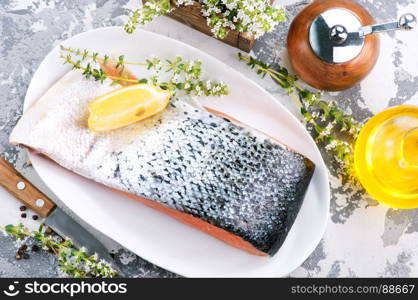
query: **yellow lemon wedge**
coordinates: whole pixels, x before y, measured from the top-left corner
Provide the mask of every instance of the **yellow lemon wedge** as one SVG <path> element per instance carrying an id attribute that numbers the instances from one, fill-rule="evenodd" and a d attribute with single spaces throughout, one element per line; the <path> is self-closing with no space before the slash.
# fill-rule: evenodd
<path id="1" fill-rule="evenodd" d="M 96 132 L 103 132 L 127 126 L 155 115 L 163 111 L 169 103 L 171 93 L 156 86 L 148 84 L 137 84 L 115 90 L 100 96 L 89 104 L 89 111 L 88 126 L 91 131 Z"/>

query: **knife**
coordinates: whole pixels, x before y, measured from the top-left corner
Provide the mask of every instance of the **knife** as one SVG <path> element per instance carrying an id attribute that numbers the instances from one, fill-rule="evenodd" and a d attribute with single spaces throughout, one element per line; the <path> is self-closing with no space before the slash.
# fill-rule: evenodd
<path id="1" fill-rule="evenodd" d="M 107 261 L 118 274 L 120 276 L 124 275 L 117 266 L 107 250 L 96 238 L 61 209 L 50 199 L 21 175 L 18 171 L 13 168 L 4 158 L 0 157 L 0 185 L 24 204 L 33 210 L 40 216 L 45 219 L 43 222 L 56 232 L 63 237 L 69 237 L 77 248 L 85 247 L 89 255 L 97 253 L 99 257 Z"/>

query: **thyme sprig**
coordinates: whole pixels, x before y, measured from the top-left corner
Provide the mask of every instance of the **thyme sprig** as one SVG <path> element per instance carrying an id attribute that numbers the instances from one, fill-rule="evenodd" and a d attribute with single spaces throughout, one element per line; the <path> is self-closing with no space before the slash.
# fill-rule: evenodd
<path id="1" fill-rule="evenodd" d="M 67 52 L 71 54 L 73 54 L 77 56 L 81 56 L 82 61 L 83 60 L 89 59 L 95 62 L 100 62 L 104 64 L 112 63 L 113 64 L 117 66 L 118 68 L 123 65 L 130 65 L 145 66 L 148 64 L 144 63 L 138 62 L 125 61 L 125 59 L 124 55 L 119 56 L 117 59 L 113 59 L 108 56 L 109 55 L 105 55 L 101 57 L 98 52 L 91 52 L 91 53 L 86 49 L 83 50 L 70 48 L 71 47 L 66 47 L 61 45 L 60 48 L 62 52 Z"/>
<path id="2" fill-rule="evenodd" d="M 220 96 L 228 94 L 228 88 L 224 83 L 210 80 L 203 80 L 203 65 L 201 61 L 188 61 L 178 56 L 171 60 L 168 59 L 164 61 L 157 57 L 152 57 L 147 59 L 143 62 L 136 62 L 126 61 L 124 55 L 120 55 L 116 60 L 107 55 L 102 56 L 95 52 L 90 52 L 87 50 L 82 50 L 65 47 L 61 47 L 61 52 L 60 56 L 64 61 L 64 63 L 68 63 L 72 65 L 74 69 L 78 69 L 83 71 L 83 75 L 87 78 L 91 78 L 102 83 L 107 79 L 120 83 L 120 82 L 133 84 L 138 83 L 151 83 L 159 86 L 164 89 L 169 90 L 176 94 L 176 92 L 182 91 L 187 94 L 192 94 L 198 96 Z M 127 76 L 125 70 L 126 65 L 142 66 L 155 73 L 149 78 L 136 79 L 132 76 Z M 116 75 L 106 72 L 105 67 L 111 65 L 118 71 Z M 162 81 L 160 76 L 163 71 L 169 75 L 168 80 Z"/>
<path id="3" fill-rule="evenodd" d="M 167 13 L 171 11 L 173 8 L 170 0 L 151 0 L 144 3 L 142 7 L 134 11 L 128 20 L 124 27 L 125 31 L 130 34 L 134 32 L 138 25 L 144 25 L 152 21 L 154 18 L 162 16 Z M 176 2 L 181 2 L 179 1 L 173 1 Z M 192 2 L 191 0 L 187 2 Z"/>
<path id="4" fill-rule="evenodd" d="M 85 248 L 76 249 L 70 239 L 64 239 L 58 236 L 53 236 L 46 233 L 46 229 L 42 223 L 37 231 L 27 231 L 23 224 L 15 225 L 0 226 L 0 229 L 4 231 L 10 236 L 18 240 L 33 239 L 42 249 L 55 253 L 58 259 L 58 264 L 61 271 L 66 274 L 76 278 L 88 278 L 95 277 L 108 278 L 116 276 L 116 273 L 110 265 L 104 260 L 99 258 L 97 254 L 92 255 L 88 255 Z"/>
<path id="5" fill-rule="evenodd" d="M 255 70 L 263 78 L 268 75 L 291 95 L 297 102 L 304 122 L 309 130 L 314 133 L 316 142 L 324 144 L 326 150 L 333 154 L 339 164 L 341 171 L 354 181 L 353 157 L 354 151 L 353 143 L 349 143 L 356 139 L 363 125 L 358 122 L 339 108 L 336 102 L 328 102 L 321 100 L 321 93 L 311 91 L 302 87 L 297 81 L 298 79 L 295 75 L 291 75 L 285 67 L 269 65 L 252 57 L 247 57 L 239 53 L 239 59 L 246 62 L 248 66 Z M 341 138 L 341 132 L 348 135 L 348 140 Z"/>

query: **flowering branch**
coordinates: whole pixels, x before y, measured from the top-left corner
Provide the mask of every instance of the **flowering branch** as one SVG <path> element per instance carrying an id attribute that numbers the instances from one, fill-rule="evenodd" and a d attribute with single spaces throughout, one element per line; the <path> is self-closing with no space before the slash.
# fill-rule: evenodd
<path id="1" fill-rule="evenodd" d="M 283 8 L 274 8 L 270 5 L 268 0 L 200 0 L 201 6 L 201 14 L 207 19 L 207 24 L 211 29 L 214 36 L 221 39 L 225 38 L 230 30 L 236 30 L 240 32 L 251 34 L 257 38 L 267 32 L 271 31 L 280 22 L 285 21 L 285 13 Z M 176 7 L 188 6 L 194 4 L 195 1 L 189 0 L 150 0 L 144 3 L 142 7 L 134 11 L 125 26 L 125 31 L 129 33 L 133 33 L 138 25 L 144 25 L 156 18 L 170 12 Z"/>
<path id="2" fill-rule="evenodd" d="M 228 87 L 223 83 L 210 80 L 202 80 L 203 72 L 201 61 L 185 61 L 181 57 L 177 57 L 173 60 L 167 60 L 163 63 L 161 59 L 157 57 L 147 58 L 145 62 L 135 62 L 125 61 L 123 54 L 116 59 L 111 59 L 108 55 L 101 56 L 97 53 L 91 53 L 86 50 L 77 50 L 65 47 L 61 47 L 62 52 L 60 56 L 67 63 L 71 64 L 74 69 L 78 69 L 83 71 L 83 75 L 87 78 L 92 78 L 103 83 L 106 78 L 118 83 L 130 83 L 130 84 L 150 82 L 155 85 L 159 85 L 163 89 L 170 90 L 174 94 L 179 91 L 198 96 L 220 96 L 228 94 Z M 145 67 L 149 70 L 151 70 L 156 74 L 148 78 L 138 79 L 125 70 L 125 65 L 132 65 Z M 168 81 L 161 82 L 159 75 L 163 70 L 170 75 Z M 110 74 L 106 70 L 106 66 L 112 66 L 117 70 L 116 74 Z M 78 59 L 73 59 L 73 55 L 78 57 Z M 99 67 L 93 67 L 99 63 Z"/>
<path id="3" fill-rule="evenodd" d="M 136 29 L 138 25 L 144 25 L 150 22 L 155 18 L 163 15 L 171 11 L 173 8 L 170 0 L 151 0 L 144 3 L 142 7 L 134 11 L 128 21 L 125 25 L 124 28 L 127 33 L 133 33 Z M 180 1 L 172 1 L 176 3 Z M 192 0 L 187 2 L 193 2 Z M 190 5 L 191 3 L 184 5 Z"/>
<path id="4" fill-rule="evenodd" d="M 76 249 L 70 239 L 56 239 L 51 235 L 46 233 L 42 223 L 38 230 L 30 232 L 26 231 L 23 224 L 16 225 L 8 225 L 4 227 L 0 227 L 0 229 L 4 231 L 9 235 L 19 240 L 30 238 L 34 239 L 42 249 L 52 252 L 57 255 L 60 270 L 65 273 L 76 278 L 83 278 L 96 277 L 107 278 L 116 276 L 116 272 L 112 268 L 105 260 L 99 259 L 97 254 L 92 255 L 88 255 L 85 248 Z"/>
<path id="5" fill-rule="evenodd" d="M 239 59 L 244 61 L 263 78 L 268 75 L 291 95 L 297 102 L 304 122 L 310 131 L 316 135 L 316 142 L 324 144 L 327 151 L 333 153 L 342 170 L 349 178 L 354 180 L 353 156 L 354 152 L 353 144 L 346 141 L 340 138 L 338 132 L 346 132 L 351 140 L 356 140 L 363 125 L 356 121 L 350 116 L 346 115 L 337 105 L 334 101 L 328 102 L 320 100 L 321 93 L 315 93 L 308 90 L 299 85 L 297 81 L 297 77 L 289 74 L 288 70 L 284 67 L 268 65 L 251 57 L 246 57 L 239 53 Z"/>

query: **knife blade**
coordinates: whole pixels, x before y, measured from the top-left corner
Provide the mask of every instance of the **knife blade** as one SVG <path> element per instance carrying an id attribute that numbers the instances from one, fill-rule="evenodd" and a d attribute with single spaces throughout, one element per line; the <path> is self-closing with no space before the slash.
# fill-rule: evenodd
<path id="1" fill-rule="evenodd" d="M 95 237 L 61 209 L 49 198 L 33 185 L 7 162 L 4 158 L 0 157 L 0 185 L 24 204 L 33 210 L 39 215 L 44 218 L 44 223 L 47 225 L 62 237 L 71 239 L 73 244 L 78 248 L 85 247 L 89 255 L 96 253 L 101 258 L 109 263 L 119 276 L 123 276 L 123 274 L 112 258 L 107 250 Z"/>

